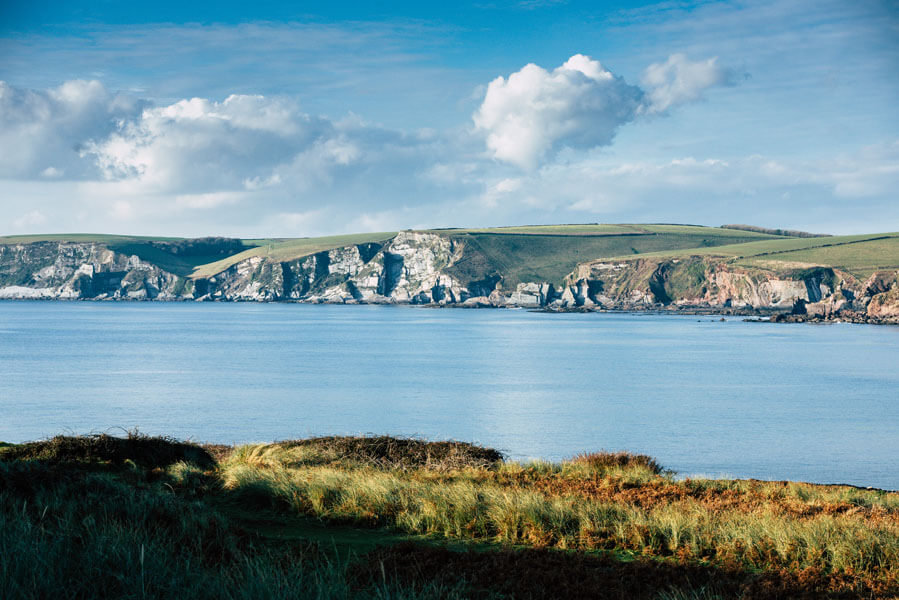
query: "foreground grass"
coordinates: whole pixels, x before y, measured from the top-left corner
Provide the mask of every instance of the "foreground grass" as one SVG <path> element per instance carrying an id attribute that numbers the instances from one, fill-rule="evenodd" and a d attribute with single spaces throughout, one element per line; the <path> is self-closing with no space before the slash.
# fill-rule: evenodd
<path id="1" fill-rule="evenodd" d="M 66 597 L 116 597 L 525 598 L 654 598 L 899 597 L 899 494 L 840 486 L 725 480 L 676 480 L 647 457 L 624 454 L 587 454 L 562 463 L 505 463 L 496 451 L 455 442 L 432 443 L 392 438 L 325 438 L 249 446 L 204 448 L 156 438 L 64 438 L 0 449 L 0 598 L 38 598 L 65 592 Z"/>

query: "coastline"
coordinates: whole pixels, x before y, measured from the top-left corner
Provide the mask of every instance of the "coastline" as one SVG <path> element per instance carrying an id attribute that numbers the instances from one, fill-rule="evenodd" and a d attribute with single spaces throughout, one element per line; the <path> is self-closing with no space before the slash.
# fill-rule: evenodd
<path id="1" fill-rule="evenodd" d="M 0 302 L 70 302 L 125 303 L 236 303 L 368 306 L 387 306 L 441 309 L 488 309 L 525 310 L 532 312 L 551 314 L 582 313 L 615 314 L 644 314 L 731 317 L 742 317 L 745 322 L 770 323 L 793 323 L 830 324 L 843 323 L 874 325 L 899 325 L 899 316 L 878 317 L 855 311 L 843 311 L 821 315 L 808 315 L 780 309 L 768 308 L 703 306 L 699 305 L 657 305 L 610 307 L 597 305 L 589 306 L 558 307 L 508 304 L 472 303 L 422 303 L 391 301 L 362 301 L 353 299 L 337 301 L 290 299 L 207 298 L 203 299 L 175 298 L 132 298 L 124 297 L 102 298 L 58 297 L 1 297 Z"/>

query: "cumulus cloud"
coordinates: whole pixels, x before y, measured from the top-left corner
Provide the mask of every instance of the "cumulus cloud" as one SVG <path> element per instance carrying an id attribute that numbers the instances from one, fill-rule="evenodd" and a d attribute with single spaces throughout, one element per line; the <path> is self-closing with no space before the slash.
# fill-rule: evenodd
<path id="1" fill-rule="evenodd" d="M 661 113 L 672 107 L 700 99 L 703 92 L 710 87 L 729 84 L 732 80 L 731 72 L 717 63 L 717 57 L 701 61 L 691 61 L 683 54 L 672 54 L 665 63 L 654 63 L 645 70 L 642 80 L 642 84 L 646 90 L 647 103 L 644 110 L 649 113 Z"/>
<path id="2" fill-rule="evenodd" d="M 83 179 L 97 176 L 96 168 L 91 162 L 82 160 L 80 154 L 91 139 L 103 138 L 115 130 L 123 120 L 128 119 L 139 113 L 144 103 L 121 95 L 112 94 L 98 81 L 73 80 L 51 89 L 38 91 L 16 88 L 0 80 L 0 146 L 6 150 L 0 154 L 0 177 L 22 179 L 66 177 L 72 179 Z"/>
<path id="3" fill-rule="evenodd" d="M 337 134 L 329 121 L 304 115 L 293 101 L 261 96 L 233 95 L 220 102 L 199 98 L 184 100 L 165 106 L 149 108 L 104 139 L 88 143 L 83 153 L 93 157 L 107 180 L 134 179 L 151 190 L 196 193 L 209 191 L 257 187 L 273 178 L 273 170 L 316 145 L 325 146 L 321 153 L 334 155 L 329 145 Z M 332 158 L 337 163 L 348 160 L 344 154 Z"/>
<path id="4" fill-rule="evenodd" d="M 506 78 L 498 77 L 489 84 L 482 104 L 473 117 L 476 128 L 487 132 L 487 145 L 495 158 L 526 168 L 532 168 L 557 144 L 581 148 L 610 144 L 619 126 L 633 119 L 641 105 L 643 94 L 641 90 L 614 76 L 597 61 L 578 53 L 551 72 L 531 63 Z"/>
<path id="5" fill-rule="evenodd" d="M 643 77 L 643 88 L 629 84 L 603 67 L 600 62 L 582 54 L 576 54 L 551 72 L 531 63 L 506 78 L 498 77 L 489 84 L 481 105 L 473 116 L 476 129 L 486 133 L 486 144 L 494 158 L 527 169 L 533 169 L 552 151 L 561 147 L 582 148 L 610 145 L 619 127 L 642 115 L 661 113 L 674 106 L 699 99 L 704 89 L 729 82 L 729 72 L 718 65 L 715 58 L 694 63 L 681 54 L 674 54 L 664 63 L 650 65 Z"/>

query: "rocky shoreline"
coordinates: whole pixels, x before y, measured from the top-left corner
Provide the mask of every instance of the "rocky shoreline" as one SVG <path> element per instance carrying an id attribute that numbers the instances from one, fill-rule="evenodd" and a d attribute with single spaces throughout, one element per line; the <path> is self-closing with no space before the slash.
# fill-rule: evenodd
<path id="1" fill-rule="evenodd" d="M 580 263 L 562 282 L 522 281 L 495 267 L 472 268 L 485 257 L 464 241 L 428 232 L 401 232 L 388 241 L 345 246 L 289 260 L 278 260 L 259 255 L 245 258 L 209 277 L 198 277 L 96 242 L 40 242 L 0 245 L 0 299 L 43 299 L 155 301 L 234 301 L 348 304 L 402 304 L 472 308 L 508 307 L 562 312 L 573 311 L 653 311 L 665 313 L 767 317 L 774 322 L 842 322 L 888 324 L 899 323 L 899 271 L 877 271 L 862 280 L 843 270 L 827 266 L 780 263 L 742 264 L 728 257 L 708 255 L 673 257 L 639 256 L 614 260 L 603 259 Z"/>

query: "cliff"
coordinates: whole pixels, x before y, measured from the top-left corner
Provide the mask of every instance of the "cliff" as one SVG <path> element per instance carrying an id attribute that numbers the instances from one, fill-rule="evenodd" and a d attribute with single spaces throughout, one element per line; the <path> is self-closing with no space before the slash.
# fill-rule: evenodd
<path id="1" fill-rule="evenodd" d="M 788 312 L 794 315 L 827 319 L 843 316 L 852 320 L 876 320 L 899 321 L 899 271 L 878 271 L 862 282 L 847 271 L 825 266 L 806 266 L 799 268 L 787 263 L 770 267 L 746 266 L 726 257 L 690 256 L 682 258 L 649 258 L 615 262 L 595 261 L 580 265 L 567 280 L 568 296 L 562 301 L 579 305 L 625 310 L 652 307 L 664 307 L 748 311 Z"/>
<path id="2" fill-rule="evenodd" d="M 846 317 L 855 320 L 899 321 L 899 271 L 881 270 L 862 280 L 846 270 L 825 266 L 797 266 L 772 261 L 764 266 L 745 265 L 727 256 L 640 257 L 614 260 L 603 259 L 581 262 L 561 281 L 517 281 L 503 273 L 501 260 L 473 270 L 471 263 L 483 262 L 483 247 L 476 247 L 475 239 L 432 232 L 403 231 L 386 241 L 351 244 L 283 261 L 262 254 L 241 258 L 243 246 L 232 247 L 233 264 L 213 275 L 201 278 L 167 265 L 166 260 L 150 260 L 128 252 L 126 246 L 84 241 L 46 241 L 0 244 L 0 298 L 262 301 L 294 301 L 320 303 L 392 303 L 450 305 L 472 307 L 501 306 L 572 310 L 694 309 L 721 312 L 782 312 L 814 318 Z M 153 245 L 153 252 L 185 252 L 183 243 Z"/>

